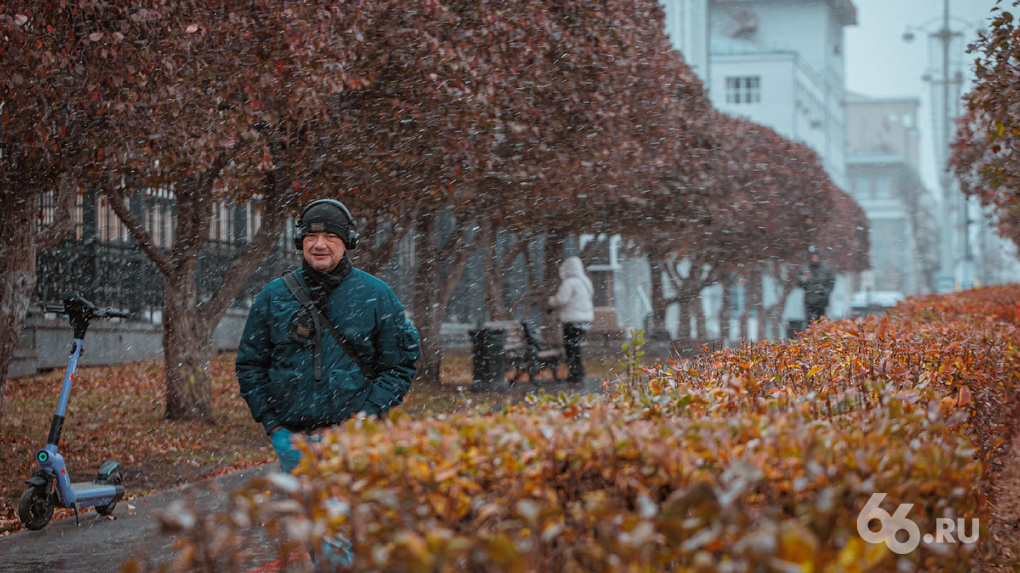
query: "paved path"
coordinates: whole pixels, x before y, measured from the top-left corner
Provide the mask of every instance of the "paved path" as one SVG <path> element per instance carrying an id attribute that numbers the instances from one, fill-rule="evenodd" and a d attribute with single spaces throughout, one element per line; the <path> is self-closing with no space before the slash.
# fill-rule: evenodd
<path id="1" fill-rule="evenodd" d="M 34 573 L 74 571 L 85 572 L 114 572 L 131 556 L 142 557 L 153 566 L 170 561 L 174 555 L 172 548 L 173 537 L 161 534 L 158 516 L 174 501 L 193 498 L 196 508 L 205 514 L 226 510 L 230 498 L 229 494 L 253 478 L 263 475 L 276 464 L 272 464 L 228 474 L 165 491 L 141 498 L 120 502 L 114 511 L 112 520 L 99 515 L 91 510 L 81 515 L 81 524 L 77 525 L 74 517 L 54 521 L 39 531 L 22 531 L 0 538 L 0 572 Z"/>

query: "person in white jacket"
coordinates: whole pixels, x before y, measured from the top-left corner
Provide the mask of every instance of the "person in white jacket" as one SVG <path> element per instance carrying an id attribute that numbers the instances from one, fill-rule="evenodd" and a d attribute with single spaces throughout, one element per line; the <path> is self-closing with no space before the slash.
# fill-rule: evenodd
<path id="1" fill-rule="evenodd" d="M 591 280 L 587 276 L 580 258 L 574 256 L 566 259 L 559 267 L 559 275 L 562 281 L 556 294 L 548 299 L 550 307 L 558 312 L 558 318 L 563 324 L 563 342 L 568 368 L 568 381 L 579 384 L 584 380 L 585 371 L 582 359 L 580 341 L 594 319 L 593 300 L 594 291 Z"/>

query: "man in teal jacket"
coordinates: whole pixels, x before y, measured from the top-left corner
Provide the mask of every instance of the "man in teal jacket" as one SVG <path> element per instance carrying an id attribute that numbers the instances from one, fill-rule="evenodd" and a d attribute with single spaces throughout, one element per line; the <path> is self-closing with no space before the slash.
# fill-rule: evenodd
<path id="1" fill-rule="evenodd" d="M 342 423 L 357 412 L 380 415 L 402 402 L 415 374 L 419 348 L 417 331 L 409 322 L 395 293 L 382 281 L 353 267 L 346 251 L 356 248 L 358 237 L 353 217 L 341 202 L 321 199 L 308 205 L 298 219 L 294 241 L 305 257 L 293 287 L 303 289 L 307 304 L 303 306 L 282 279 L 273 280 L 255 297 L 239 344 L 236 366 L 241 395 L 246 401 L 255 420 L 264 425 L 285 473 L 293 470 L 301 457 L 293 444 L 292 437 Z"/>

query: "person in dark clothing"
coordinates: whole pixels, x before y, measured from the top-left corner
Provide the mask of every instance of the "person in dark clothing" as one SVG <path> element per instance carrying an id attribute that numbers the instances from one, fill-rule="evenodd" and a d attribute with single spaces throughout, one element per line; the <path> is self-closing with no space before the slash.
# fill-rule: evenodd
<path id="1" fill-rule="evenodd" d="M 821 260 L 817 247 L 812 246 L 808 248 L 809 263 L 802 268 L 798 280 L 799 286 L 804 289 L 804 299 L 806 318 L 808 324 L 824 316 L 835 281 L 835 272 L 829 264 Z"/>
<path id="2" fill-rule="evenodd" d="M 235 366 L 242 397 L 246 400 L 254 419 L 264 426 L 285 473 L 293 471 L 301 457 L 291 438 L 302 436 L 339 424 L 360 411 L 376 416 L 401 403 L 415 375 L 419 348 L 418 332 L 408 321 L 400 301 L 386 283 L 353 267 L 346 251 L 356 248 L 358 237 L 353 217 L 341 202 L 323 199 L 307 205 L 297 222 L 294 243 L 303 254 L 302 268 L 292 276 L 271 281 L 254 299 L 240 342 Z M 296 297 L 303 292 L 308 304 L 304 305 Z"/>

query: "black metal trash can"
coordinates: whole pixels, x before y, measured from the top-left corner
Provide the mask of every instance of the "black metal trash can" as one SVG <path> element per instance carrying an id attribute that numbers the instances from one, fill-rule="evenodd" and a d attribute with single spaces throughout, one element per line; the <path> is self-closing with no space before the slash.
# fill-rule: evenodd
<path id="1" fill-rule="evenodd" d="M 507 334 L 506 330 L 498 328 L 479 327 L 468 331 L 472 341 L 473 361 L 472 390 L 496 390 L 505 389 L 503 382 L 505 373 L 504 352 Z"/>
<path id="2" fill-rule="evenodd" d="M 793 339 L 799 337 L 800 333 L 806 329 L 807 325 L 807 320 L 789 320 L 787 324 L 787 328 L 786 332 L 787 338 Z"/>

